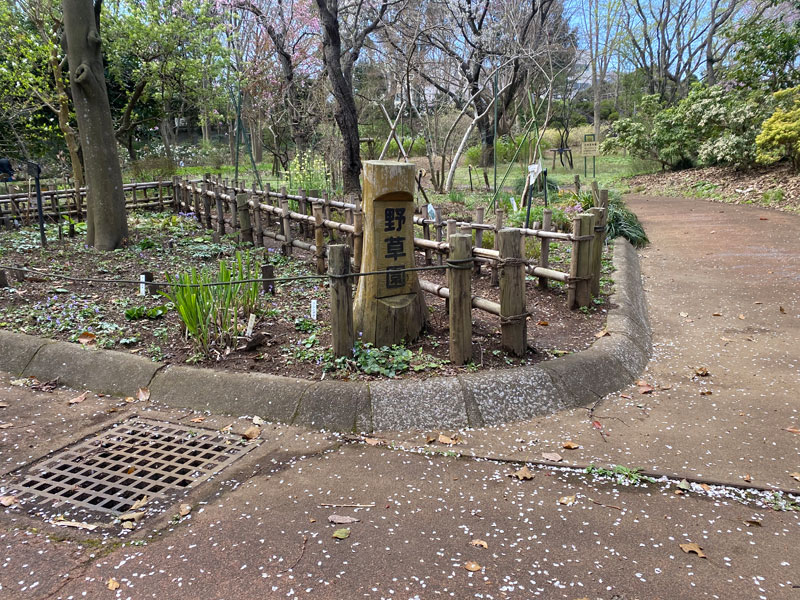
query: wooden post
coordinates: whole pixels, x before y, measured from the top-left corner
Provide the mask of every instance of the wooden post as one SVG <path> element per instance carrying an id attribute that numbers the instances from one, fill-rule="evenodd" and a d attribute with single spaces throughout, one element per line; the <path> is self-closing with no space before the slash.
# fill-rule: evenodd
<path id="1" fill-rule="evenodd" d="M 330 221 L 331 219 L 331 208 L 329 196 L 326 190 L 323 194 L 323 207 L 324 205 L 323 214 L 325 220 Z M 335 242 L 338 236 L 335 229 L 331 229 L 329 232 L 329 238 L 331 242 Z"/>
<path id="2" fill-rule="evenodd" d="M 270 207 L 274 205 L 271 198 L 271 187 L 270 183 L 265 183 L 265 204 Z M 266 226 L 267 228 L 271 227 L 272 223 L 272 213 L 268 210 L 266 213 Z"/>
<path id="3" fill-rule="evenodd" d="M 261 268 L 262 279 L 266 280 L 274 278 L 274 266 L 269 264 L 264 264 Z M 264 292 L 274 296 L 275 294 L 275 285 L 273 281 L 262 281 Z"/>
<path id="4" fill-rule="evenodd" d="M 457 262 L 449 267 L 447 274 L 450 291 L 449 330 L 449 351 L 450 361 L 456 365 L 462 365 L 472 360 L 472 331 L 471 308 L 472 301 L 471 280 L 471 268 L 468 263 Z M 455 261 L 459 261 L 472 258 L 472 240 L 471 235 L 463 234 L 454 234 L 448 238 L 450 250 L 449 259 Z"/>
<path id="5" fill-rule="evenodd" d="M 430 229 L 430 225 L 425 221 L 422 226 L 424 239 L 429 240 L 431 239 Z M 429 248 L 425 248 L 424 252 L 426 265 L 432 265 L 432 257 L 431 252 Z M 428 218 L 428 214 L 424 214 L 424 219 Z"/>
<path id="6" fill-rule="evenodd" d="M 436 242 L 442 242 L 442 221 L 441 208 L 436 207 L 435 210 L 435 221 L 434 225 L 436 234 Z M 441 252 L 437 252 L 438 258 L 438 264 L 441 265 L 443 264 L 443 257 Z"/>
<path id="7" fill-rule="evenodd" d="M 137 186 L 135 182 L 134 182 L 132 186 L 132 200 L 131 205 L 132 203 L 132 208 L 135 208 L 137 201 Z"/>
<path id="8" fill-rule="evenodd" d="M 240 230 L 239 237 L 240 243 L 253 244 L 253 234 L 249 209 L 248 197 L 248 193 L 240 193 L 236 195 L 239 228 Z"/>
<path id="9" fill-rule="evenodd" d="M 517 356 L 524 356 L 527 348 L 527 315 L 525 291 L 525 267 L 521 250 L 521 235 L 519 231 L 514 229 L 502 229 L 498 233 L 501 262 L 500 271 L 500 290 L 502 347 L 507 351 Z"/>
<path id="10" fill-rule="evenodd" d="M 325 246 L 324 237 L 323 214 L 323 210 L 321 206 L 313 205 L 312 210 L 315 222 L 314 232 L 315 246 L 315 254 L 317 274 L 325 274 Z"/>
<path id="11" fill-rule="evenodd" d="M 479 248 L 483 248 L 483 230 L 479 228 L 475 232 L 475 247 Z M 483 207 L 477 207 L 475 217 L 477 223 L 481 224 L 484 222 L 485 208 Z M 474 271 L 476 275 L 480 275 L 481 271 L 481 266 L 480 262 L 476 260 L 474 263 Z"/>
<path id="12" fill-rule="evenodd" d="M 331 325 L 333 352 L 335 357 L 351 357 L 354 345 L 354 339 L 353 308 L 350 278 L 341 276 L 350 274 L 350 266 L 349 247 L 342 244 L 338 244 L 329 246 L 329 263 L 331 306 Z"/>
<path id="13" fill-rule="evenodd" d="M 282 231 L 285 238 L 282 247 L 282 251 L 285 256 L 291 256 L 292 252 L 291 222 L 289 215 L 289 202 L 287 196 L 287 191 L 285 185 L 281 189 L 280 205 L 282 213 L 281 217 L 282 227 Z"/>
<path id="14" fill-rule="evenodd" d="M 350 208 L 345 209 L 346 215 L 346 224 L 355 226 L 354 209 Z M 351 255 L 355 256 L 354 255 L 355 242 L 354 241 L 355 234 L 353 233 L 347 235 L 347 242 L 351 249 Z"/>
<path id="15" fill-rule="evenodd" d="M 213 228 L 211 209 L 211 200 L 208 194 L 208 184 L 204 177 L 201 183 L 201 192 L 203 208 L 203 216 L 206 230 L 212 230 Z"/>
<path id="16" fill-rule="evenodd" d="M 225 233 L 224 204 L 222 197 L 222 191 L 219 184 L 215 184 L 215 199 L 217 215 L 217 241 L 219 241 Z"/>
<path id="17" fill-rule="evenodd" d="M 415 166 L 411 163 L 388 161 L 365 161 L 364 166 L 363 218 L 364 222 L 363 251 L 361 268 L 363 272 L 388 271 L 379 275 L 359 277 L 354 305 L 355 329 L 362 334 L 362 340 L 380 346 L 413 341 L 418 338 L 427 321 L 428 312 L 416 272 L 406 270 L 414 267 L 413 223 L 415 176 Z"/>
<path id="18" fill-rule="evenodd" d="M 195 213 L 196 218 L 199 223 L 203 223 L 203 216 L 201 210 L 200 203 L 200 199 L 197 188 L 196 184 L 192 183 L 188 183 L 191 187 L 191 192 L 193 200 L 193 209 Z M 202 186 L 201 189 L 202 192 Z"/>
<path id="19" fill-rule="evenodd" d="M 298 212 L 304 216 L 308 215 L 307 214 L 307 191 L 301 188 L 298 191 L 301 197 L 298 203 Z M 302 219 L 299 223 L 301 237 L 305 239 L 309 239 L 309 229 L 306 222 Z"/>
<path id="20" fill-rule="evenodd" d="M 499 243 L 498 234 L 503 227 L 504 219 L 504 213 L 503 209 L 496 209 L 496 222 L 494 232 L 494 242 L 493 246 L 495 250 L 499 249 Z M 493 264 L 491 272 L 491 276 L 490 285 L 496 288 L 499 284 L 499 271 L 497 265 Z"/>
<path id="21" fill-rule="evenodd" d="M 573 309 L 590 305 L 591 301 L 589 276 L 590 262 L 591 258 L 590 253 L 593 236 L 594 215 L 582 213 L 573 218 L 573 237 L 580 238 L 587 236 L 592 236 L 592 240 L 577 239 L 572 242 L 572 254 L 570 266 L 570 278 L 567 299 L 568 308 Z"/>
<path id="22" fill-rule="evenodd" d="M 180 187 L 180 178 L 177 176 L 172 176 L 172 200 L 173 208 L 176 213 L 180 212 L 179 195 L 178 195 Z M 78 197 L 80 196 L 80 192 L 76 191 Z"/>
<path id="23" fill-rule="evenodd" d="M 589 288 L 591 296 L 595 297 L 599 296 L 600 288 L 600 276 L 602 268 L 602 255 L 605 236 L 605 209 L 598 207 L 589 208 L 589 213 L 595 216 L 595 223 L 593 228 L 594 238 L 590 252 L 590 281 Z"/>
<path id="24" fill-rule="evenodd" d="M 579 195 L 581 191 L 581 186 L 579 174 L 575 174 L 574 176 L 574 180 L 575 190 L 576 195 Z"/>
<path id="25" fill-rule="evenodd" d="M 253 207 L 254 237 L 254 244 L 258 247 L 262 247 L 264 239 L 263 232 L 262 215 L 260 198 L 255 189 L 252 195 Z"/>
<path id="26" fill-rule="evenodd" d="M 157 199 L 159 208 L 159 212 L 163 212 L 164 208 L 163 197 L 163 192 L 162 185 L 163 183 L 161 177 L 159 176 L 157 184 Z"/>
<path id="27" fill-rule="evenodd" d="M 353 213 L 354 223 L 353 245 L 354 247 L 354 268 L 356 272 L 360 272 L 363 256 L 363 211 L 359 209 Z"/>
<path id="28" fill-rule="evenodd" d="M 542 238 L 541 244 L 540 259 L 539 263 L 542 268 L 549 268 L 550 238 Z M 542 231 L 551 231 L 552 219 L 552 209 L 543 209 L 543 218 Z M 539 277 L 538 283 L 538 287 L 543 290 L 548 289 L 549 283 L 548 279 L 545 277 Z"/>
<path id="29" fill-rule="evenodd" d="M 0 269 L 0 288 L 7 288 L 9 287 L 9 283 L 5 271 Z"/>
<path id="30" fill-rule="evenodd" d="M 449 240 L 451 236 L 456 234 L 458 232 L 457 223 L 456 219 L 448 219 L 446 223 L 446 239 Z"/>

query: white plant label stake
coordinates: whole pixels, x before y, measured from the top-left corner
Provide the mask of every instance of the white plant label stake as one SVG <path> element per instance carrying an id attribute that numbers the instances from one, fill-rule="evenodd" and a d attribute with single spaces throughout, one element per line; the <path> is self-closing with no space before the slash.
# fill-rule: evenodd
<path id="1" fill-rule="evenodd" d="M 145 274 L 141 274 L 140 277 L 140 288 L 139 295 L 141 296 L 145 296 L 146 294 L 146 288 L 145 284 L 146 278 Z"/>
<path id="2" fill-rule="evenodd" d="M 312 321 L 313 320 L 317 320 L 317 300 L 312 298 L 311 303 L 311 312 L 310 312 Z"/>
<path id="3" fill-rule="evenodd" d="M 248 324 L 246 330 L 246 337 L 250 337 L 252 334 L 255 323 L 256 318 L 255 314 L 251 313 L 249 317 Z"/>

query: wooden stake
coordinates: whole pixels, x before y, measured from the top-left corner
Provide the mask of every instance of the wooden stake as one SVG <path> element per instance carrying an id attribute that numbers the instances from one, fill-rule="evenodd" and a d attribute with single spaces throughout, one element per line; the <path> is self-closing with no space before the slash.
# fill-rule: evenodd
<path id="1" fill-rule="evenodd" d="M 314 232 L 315 244 L 315 254 L 317 274 L 325 274 L 325 247 L 324 238 L 323 215 L 323 210 L 321 206 L 313 205 L 312 210 L 315 222 Z"/>
<path id="2" fill-rule="evenodd" d="M 483 230 L 479 228 L 475 232 L 475 247 L 479 248 L 483 248 Z M 475 216 L 476 222 L 482 224 L 484 221 L 485 211 L 485 207 L 477 207 Z M 481 266 L 480 262 L 476 260 L 474 263 L 474 273 L 479 276 L 481 272 Z"/>
<path id="3" fill-rule="evenodd" d="M 450 296 L 449 327 L 450 331 L 449 343 L 449 354 L 452 364 L 461 365 L 472 361 L 472 331 L 471 308 L 472 303 L 471 280 L 471 270 L 468 263 L 457 262 L 449 268 L 447 273 Z M 472 239 L 470 234 L 453 234 L 448 238 L 450 250 L 449 258 L 454 261 L 458 261 L 471 258 L 472 254 Z"/>
<path id="4" fill-rule="evenodd" d="M 269 264 L 264 264 L 261 268 L 262 279 L 270 279 L 274 278 L 274 266 Z M 263 288 L 264 292 L 274 296 L 275 294 L 275 286 L 274 282 L 270 281 L 263 281 Z"/>
<path id="5" fill-rule="evenodd" d="M 240 242 L 253 245 L 253 234 L 249 209 L 248 194 L 244 193 L 241 193 L 236 195 L 238 218 L 240 232 L 239 236 Z"/>
<path id="6" fill-rule="evenodd" d="M 220 185 L 216 183 L 215 188 L 215 196 L 217 215 L 217 228 L 218 242 L 225 233 L 224 204 L 222 197 L 222 191 Z"/>
<path id="7" fill-rule="evenodd" d="M 499 231 L 503 228 L 504 220 L 504 213 L 503 209 L 496 209 L 496 222 L 494 232 L 494 242 L 493 246 L 495 250 L 499 249 L 499 241 L 498 237 Z M 496 264 L 492 265 L 490 285 L 496 288 L 499 284 L 499 272 Z"/>
<path id="8" fill-rule="evenodd" d="M 525 288 L 525 268 L 521 248 L 521 235 L 518 229 L 502 229 L 498 233 L 501 262 L 500 271 L 500 292 L 502 347 L 507 351 L 517 356 L 524 356 L 527 348 L 527 322 Z"/>
<path id="9" fill-rule="evenodd" d="M 354 335 L 352 297 L 350 278 L 340 277 L 350 273 L 350 264 L 349 247 L 342 244 L 338 244 L 329 246 L 329 266 L 331 297 L 331 325 L 333 350 L 335 357 L 351 357 L 354 345 Z"/>
<path id="10" fill-rule="evenodd" d="M 539 263 L 542 268 L 549 268 L 550 238 L 542 238 L 541 243 L 540 259 Z M 552 209 L 543 209 L 543 216 L 542 231 L 551 231 L 552 217 Z M 539 277 L 538 283 L 538 287 L 543 290 L 548 289 L 549 283 L 548 278 L 544 277 Z"/>
<path id="11" fill-rule="evenodd" d="M 205 177 L 201 183 L 201 192 L 204 215 L 205 228 L 209 230 L 213 229 L 211 210 L 211 200 L 208 194 L 208 184 Z"/>
<path id="12" fill-rule="evenodd" d="M 289 202 L 287 196 L 287 191 L 285 185 L 281 189 L 281 194 L 280 203 L 282 214 L 282 231 L 285 239 L 282 248 L 283 254 L 286 256 L 291 256 L 292 252 L 292 247 L 291 224 L 289 214 Z"/>
<path id="13" fill-rule="evenodd" d="M 594 237 L 590 251 L 590 283 L 589 287 L 591 296 L 598 297 L 600 290 L 600 277 L 602 266 L 602 254 L 605 237 L 605 209 L 598 207 L 593 207 L 588 211 L 595 216 Z"/>
<path id="14" fill-rule="evenodd" d="M 363 211 L 359 209 L 353 213 L 354 225 L 353 243 L 354 249 L 354 267 L 356 272 L 360 272 L 363 258 Z"/>

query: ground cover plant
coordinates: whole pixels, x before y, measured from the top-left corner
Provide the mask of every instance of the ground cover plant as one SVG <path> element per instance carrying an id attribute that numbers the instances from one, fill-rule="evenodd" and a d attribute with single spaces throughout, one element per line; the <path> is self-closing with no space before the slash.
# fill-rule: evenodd
<path id="1" fill-rule="evenodd" d="M 0 288 L 0 328 L 147 356 L 153 360 L 313 378 L 423 377 L 528 364 L 588 347 L 603 326 L 611 283 L 609 258 L 604 259 L 603 293 L 590 310 L 567 311 L 564 285 L 551 281 L 551 290 L 543 293 L 528 285 L 528 305 L 534 316 L 529 325 L 532 350 L 522 359 L 509 358 L 500 348 L 498 319 L 474 310 L 475 361 L 464 367 L 454 367 L 448 363 L 448 320 L 442 300 L 425 295 L 430 311 L 430 327 L 418 342 L 379 348 L 357 341 L 351 357 L 333 359 L 330 346 L 327 278 L 302 280 L 276 285 L 276 295 L 267 294 L 259 282 L 212 287 L 198 284 L 260 277 L 260 264 L 271 263 L 278 278 L 313 275 L 308 256 L 285 257 L 275 248 L 256 249 L 238 244 L 231 235 L 217 241 L 191 216 L 166 213 L 134 213 L 129 216 L 130 236 L 127 246 L 107 254 L 86 247 L 81 236 L 58 239 L 58 229 L 51 223 L 46 232 L 51 242 L 45 250 L 39 246 L 37 229 L 31 226 L 0 232 L 0 264 L 30 270 L 21 281 L 9 270 L 10 288 Z M 157 294 L 139 295 L 139 285 L 101 285 L 86 278 L 137 280 L 142 272 L 153 272 L 155 281 L 166 283 Z M 497 301 L 499 289 L 491 287 L 488 268 L 473 280 L 473 293 Z M 555 268 L 568 269 L 570 244 L 552 244 L 550 259 Z M 446 274 L 428 271 L 423 278 L 446 286 Z M 74 280 L 51 279 L 40 274 L 47 272 L 69 277 Z M 311 319 L 311 301 L 317 301 L 317 319 Z M 253 330 L 247 333 L 252 314 Z"/>

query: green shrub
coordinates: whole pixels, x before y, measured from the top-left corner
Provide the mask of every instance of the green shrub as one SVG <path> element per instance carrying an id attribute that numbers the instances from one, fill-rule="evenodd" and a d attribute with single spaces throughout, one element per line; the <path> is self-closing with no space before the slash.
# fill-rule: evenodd
<path id="1" fill-rule="evenodd" d="M 757 158 L 760 163 L 769 164 L 786 157 L 790 159 L 795 170 L 800 171 L 800 86 L 776 92 L 773 96 L 778 105 L 770 117 L 765 120 L 756 139 L 757 153 Z"/>
<path id="2" fill-rule="evenodd" d="M 320 190 L 327 189 L 328 177 L 327 167 L 324 160 L 320 157 L 311 153 L 310 151 L 296 153 L 289 163 L 289 176 L 293 190 Z"/>
<path id="3" fill-rule="evenodd" d="M 174 277 L 167 275 L 167 281 L 171 286 L 161 293 L 174 304 L 197 351 L 207 356 L 213 344 L 222 349 L 233 344 L 238 333 L 240 317 L 247 318 L 258 309 L 259 283 L 228 283 L 236 280 L 255 279 L 260 277 L 259 263 L 254 255 L 237 251 L 231 265 L 221 260 L 216 270 L 205 268 L 200 271 L 193 268 Z M 208 285 L 219 281 L 223 285 Z"/>
<path id="4" fill-rule="evenodd" d="M 637 216 L 618 198 L 612 198 L 609 203 L 608 212 L 608 217 L 606 229 L 606 239 L 613 239 L 617 237 L 622 237 L 626 239 L 635 247 L 640 248 L 646 245 L 649 241 L 642 225 Z"/>

